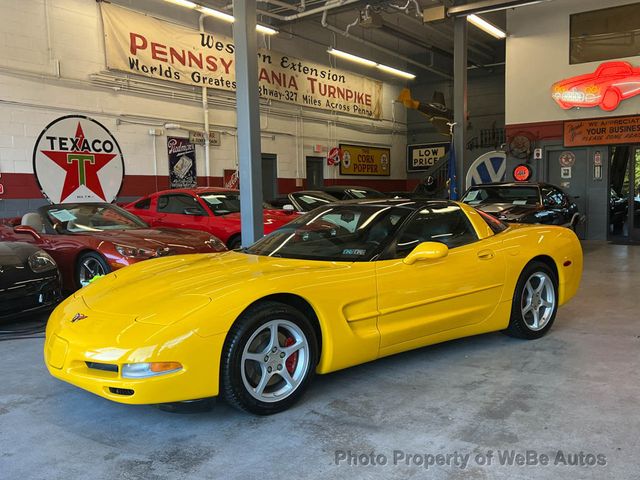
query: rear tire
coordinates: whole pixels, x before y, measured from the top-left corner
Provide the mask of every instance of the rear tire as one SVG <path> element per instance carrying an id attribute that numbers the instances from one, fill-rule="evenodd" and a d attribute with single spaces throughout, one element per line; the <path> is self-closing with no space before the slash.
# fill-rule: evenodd
<path id="1" fill-rule="evenodd" d="M 535 339 L 540 338 L 546 334 L 552 326 L 556 316 L 558 305 L 558 281 L 553 271 L 544 263 L 537 261 L 533 261 L 525 266 L 518 280 L 513 298 L 510 321 L 505 333 L 514 337 L 526 339 Z"/>
<path id="2" fill-rule="evenodd" d="M 318 359 L 318 345 L 314 328 L 308 319 L 298 310 L 288 305 L 275 302 L 264 302 L 251 307 L 240 316 L 227 335 L 222 353 L 220 379 L 222 397 L 233 407 L 258 415 L 269 415 L 288 409 L 299 399 L 313 378 Z"/>

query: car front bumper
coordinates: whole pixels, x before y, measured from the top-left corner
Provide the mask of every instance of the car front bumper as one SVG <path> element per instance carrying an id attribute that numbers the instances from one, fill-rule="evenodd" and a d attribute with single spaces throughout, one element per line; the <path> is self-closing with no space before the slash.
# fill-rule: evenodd
<path id="1" fill-rule="evenodd" d="M 74 324 L 67 319 L 58 318 L 62 309 L 57 309 L 51 316 L 44 347 L 44 359 L 48 370 L 53 377 L 110 400 L 128 404 L 155 404 L 185 401 L 218 396 L 220 361 L 225 334 L 203 337 L 192 332 L 154 344 L 150 341 L 144 345 L 128 347 L 119 346 L 115 340 L 110 345 L 106 340 L 97 345 L 95 340 L 89 340 L 74 332 Z M 183 367 L 180 371 L 142 378 L 123 378 L 122 366 L 127 363 L 139 363 L 143 362 L 180 362 Z M 91 312 L 90 317 L 81 322 L 93 321 L 97 313 Z M 146 325 L 140 328 L 158 328 Z"/>

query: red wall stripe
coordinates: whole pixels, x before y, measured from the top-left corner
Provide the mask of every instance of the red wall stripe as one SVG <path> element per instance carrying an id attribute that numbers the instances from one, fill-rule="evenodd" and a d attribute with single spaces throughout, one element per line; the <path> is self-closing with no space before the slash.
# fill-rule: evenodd
<path id="1" fill-rule="evenodd" d="M 43 197 L 33 174 L 27 173 L 1 173 L 0 182 L 4 188 L 4 193 L 0 195 L 0 199 L 39 199 Z M 167 189 L 169 184 L 169 176 L 135 175 L 126 175 L 120 193 L 120 197 L 140 197 L 159 190 Z M 420 181 L 412 179 L 407 180 L 401 179 L 341 179 L 325 179 L 325 185 L 354 185 L 372 188 L 385 192 L 392 191 L 412 191 Z M 306 180 L 303 180 L 303 186 L 297 187 L 295 178 L 278 178 L 278 189 L 280 194 L 285 194 L 297 190 L 306 189 Z M 209 177 L 209 186 L 223 187 L 223 177 Z M 198 178 L 198 183 L 201 187 L 206 185 L 206 178 Z"/>

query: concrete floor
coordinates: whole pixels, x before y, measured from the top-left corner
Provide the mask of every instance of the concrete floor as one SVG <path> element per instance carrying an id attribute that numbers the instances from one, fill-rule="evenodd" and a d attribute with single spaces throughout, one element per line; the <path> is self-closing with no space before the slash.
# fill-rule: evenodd
<path id="1" fill-rule="evenodd" d="M 152 407 L 133 407 L 112 403 L 49 377 L 42 363 L 41 339 L 0 342 L 0 479 L 197 479 L 381 478 L 512 479 L 640 479 L 640 326 L 638 318 L 640 287 L 640 247 L 588 243 L 585 247 L 585 274 L 579 295 L 559 312 L 555 326 L 547 337 L 533 342 L 520 341 L 496 333 L 414 351 L 318 378 L 300 403 L 288 412 L 263 419 L 240 413 L 219 402 L 209 413 L 185 415 L 167 413 Z M 550 456 L 550 466 L 501 466 L 497 451 L 512 451 L 525 454 L 527 450 Z M 336 451 L 385 456 L 387 465 L 336 465 Z M 593 461 L 587 454 L 603 455 L 604 466 L 553 465 L 560 450 L 566 456 L 583 453 L 583 461 Z M 448 454 L 471 455 L 464 469 L 459 457 L 450 457 L 452 465 L 424 467 L 425 455 Z M 417 456 L 394 465 L 394 450 Z M 490 451 L 495 452 L 491 465 L 479 465 Z"/>

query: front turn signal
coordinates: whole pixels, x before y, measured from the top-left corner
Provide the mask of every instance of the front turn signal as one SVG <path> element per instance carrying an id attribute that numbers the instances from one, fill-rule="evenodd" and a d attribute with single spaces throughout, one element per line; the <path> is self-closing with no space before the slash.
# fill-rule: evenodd
<path id="1" fill-rule="evenodd" d="M 177 362 L 149 362 L 147 363 L 140 363 L 124 364 L 122 368 L 122 376 L 125 378 L 142 378 L 177 372 L 183 368 L 181 364 Z"/>

